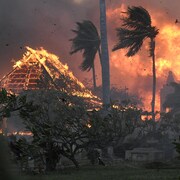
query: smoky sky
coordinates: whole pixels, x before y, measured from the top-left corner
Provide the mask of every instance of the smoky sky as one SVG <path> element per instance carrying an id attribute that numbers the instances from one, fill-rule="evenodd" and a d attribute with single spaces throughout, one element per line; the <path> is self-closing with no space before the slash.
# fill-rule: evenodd
<path id="1" fill-rule="evenodd" d="M 68 64 L 73 69 L 75 66 L 75 71 L 80 70 L 76 67 L 81 61 L 81 55 L 69 56 L 69 53 L 71 45 L 69 39 L 73 37 L 71 30 L 75 28 L 75 24 L 77 21 L 81 21 L 85 19 L 89 19 L 92 20 L 96 8 L 94 3 L 89 3 L 89 5 L 82 3 L 82 4 L 77 0 L 76 1 L 70 0 L 12 0 L 0 0 L 0 14 L 1 12 L 0 21 L 0 65 L 1 69 L 0 76 L 1 76 L 12 68 L 11 60 L 21 58 L 25 50 L 24 47 L 29 46 L 33 48 L 43 47 L 49 51 L 58 55 L 63 62 Z"/>
<path id="2" fill-rule="evenodd" d="M 80 80 L 91 77 L 90 72 L 80 72 L 79 66 L 82 61 L 82 57 L 80 53 L 71 56 L 69 54 L 71 46 L 71 42 L 68 40 L 75 36 L 74 35 L 71 30 L 76 28 L 76 22 L 86 20 L 92 20 L 99 30 L 99 0 L 0 0 L 0 77 L 9 72 L 12 68 L 12 59 L 19 60 L 25 51 L 25 46 L 29 46 L 35 48 L 43 47 L 50 52 L 58 55 L 63 63 L 67 63 L 70 68 L 73 72 Z M 142 6 L 148 9 L 153 16 L 159 17 L 159 26 L 166 22 L 170 22 L 174 23 L 176 19 L 180 19 L 180 0 L 106 0 L 107 4 L 107 9 L 114 9 L 120 7 L 123 3 L 127 6 Z M 116 23 L 110 19 L 107 20 L 108 32 L 109 50 L 110 52 L 116 40 L 116 34 L 115 29 Z M 117 76 L 114 72 L 111 78 L 112 83 L 117 83 L 125 81 L 124 78 L 125 75 L 121 74 Z M 146 85 L 146 89 L 151 89 L 151 84 L 148 83 L 152 77 L 148 76 L 139 84 Z M 98 57 L 96 57 L 97 75 L 99 82 L 101 74 Z M 116 69 L 112 69 L 110 70 L 119 73 L 120 70 Z M 159 11 L 164 13 L 164 15 L 159 16 Z M 115 19 L 120 22 L 120 16 Z M 137 78 L 134 82 L 138 83 L 139 79 Z"/>

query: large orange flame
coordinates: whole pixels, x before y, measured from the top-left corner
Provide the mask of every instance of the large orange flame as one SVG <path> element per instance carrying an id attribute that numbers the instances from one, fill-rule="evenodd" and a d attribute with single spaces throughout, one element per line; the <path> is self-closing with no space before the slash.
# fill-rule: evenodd
<path id="1" fill-rule="evenodd" d="M 67 64 L 65 64 L 65 65 L 60 62 L 59 57 L 55 55 L 48 52 L 41 47 L 41 48 L 36 50 L 29 47 L 25 47 L 27 48 L 27 52 L 23 55 L 23 58 L 16 62 L 13 67 L 16 68 L 20 68 L 25 64 L 32 64 L 38 61 L 41 63 L 53 80 L 59 79 L 62 75 L 69 78 L 71 82 L 74 82 L 80 87 L 78 88 L 82 90 L 78 90 L 69 86 L 71 85 L 67 83 L 67 88 L 71 89 L 71 94 L 77 96 L 85 98 L 89 98 L 92 103 L 94 103 L 95 100 L 100 106 L 101 104 L 100 99 L 96 96 L 92 94 L 92 92 L 87 89 L 73 74 L 69 69 Z M 55 68 L 50 67 L 49 64 L 50 64 Z"/>
<path id="2" fill-rule="evenodd" d="M 144 108 L 149 111 L 151 110 L 152 91 L 152 60 L 148 56 L 148 46 L 147 39 L 143 45 L 142 50 L 138 54 L 133 57 L 129 58 L 125 57 L 126 50 L 121 50 L 114 52 L 110 52 L 111 66 L 111 80 L 113 84 L 117 84 L 128 87 L 131 92 L 135 92 L 142 96 L 144 100 Z M 166 20 L 162 24 L 162 17 L 167 16 L 165 12 L 156 13 L 152 13 L 148 10 L 152 15 L 152 24 L 160 30 L 158 35 L 156 39 L 156 73 L 157 79 L 156 102 L 156 110 L 159 111 L 160 109 L 160 90 L 165 83 L 169 71 L 172 71 L 177 79 L 180 75 L 180 25 L 170 21 Z M 113 9 L 108 9 L 107 14 L 108 23 L 110 24 L 111 28 L 116 28 L 121 26 L 121 22 L 120 18 L 125 14 L 122 12 L 126 11 L 125 5 L 123 3 L 121 7 Z M 115 43 L 113 39 L 110 43 L 111 48 Z M 113 33 L 116 34 L 115 30 Z"/>

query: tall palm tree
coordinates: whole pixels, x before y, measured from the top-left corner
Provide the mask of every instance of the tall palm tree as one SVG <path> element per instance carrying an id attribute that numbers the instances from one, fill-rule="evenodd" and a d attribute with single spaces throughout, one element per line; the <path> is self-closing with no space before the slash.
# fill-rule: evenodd
<path id="1" fill-rule="evenodd" d="M 96 79 L 94 62 L 97 51 L 98 52 L 100 57 L 100 37 L 97 30 L 95 26 L 91 21 L 86 20 L 82 22 L 83 23 L 77 22 L 77 30 L 72 30 L 76 35 L 76 37 L 72 39 L 69 40 L 72 41 L 72 46 L 70 54 L 73 54 L 79 51 L 82 52 L 83 50 L 83 61 L 80 66 L 81 70 L 84 71 L 90 71 L 92 68 L 93 76 L 93 81 L 94 89 L 96 89 Z"/>
<path id="2" fill-rule="evenodd" d="M 102 71 L 102 81 L 103 99 L 103 104 L 106 109 L 110 104 L 110 78 L 109 61 L 108 47 L 107 36 L 106 18 L 106 7 L 105 0 L 99 0 L 100 14 L 100 23 L 101 41 L 101 53 Z"/>
<path id="3" fill-rule="evenodd" d="M 150 38 L 149 47 L 150 57 L 152 57 L 152 64 L 153 78 L 152 99 L 151 106 L 152 104 L 152 118 L 155 122 L 155 111 L 154 113 L 155 105 L 156 84 L 156 80 L 155 59 L 155 39 L 158 33 L 158 29 L 154 26 L 151 25 L 151 19 L 150 15 L 147 10 L 142 7 L 136 7 L 132 6 L 134 7 L 128 7 L 127 12 L 127 16 L 122 19 L 123 23 L 121 28 L 117 28 L 117 35 L 119 40 L 117 44 L 114 46 L 113 51 L 115 51 L 119 49 L 127 48 L 128 50 L 127 54 L 125 55 L 129 57 L 134 55 L 139 51 L 143 44 L 143 42 L 146 38 Z"/>

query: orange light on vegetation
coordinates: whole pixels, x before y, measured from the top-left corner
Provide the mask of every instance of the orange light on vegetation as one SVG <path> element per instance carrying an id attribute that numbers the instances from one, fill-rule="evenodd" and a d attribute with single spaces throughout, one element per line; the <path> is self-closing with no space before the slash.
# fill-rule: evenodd
<path id="1" fill-rule="evenodd" d="M 6 134 L 8 135 L 7 136 L 13 135 L 26 136 L 33 136 L 32 132 L 28 131 L 15 131 L 11 133 Z"/>

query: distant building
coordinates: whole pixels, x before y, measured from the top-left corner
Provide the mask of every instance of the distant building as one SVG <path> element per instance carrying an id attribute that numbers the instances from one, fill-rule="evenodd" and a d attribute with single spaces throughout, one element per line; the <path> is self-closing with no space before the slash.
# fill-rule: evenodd
<path id="1" fill-rule="evenodd" d="M 172 82 L 175 82 L 174 77 L 172 71 L 169 71 L 169 72 L 166 83 L 160 91 L 160 112 L 166 112 L 169 110 L 165 108 L 164 109 L 163 105 L 166 99 L 167 95 L 173 93 L 174 91 L 174 89 L 171 85 Z"/>
<path id="2" fill-rule="evenodd" d="M 162 150 L 158 150 L 154 148 L 135 148 L 132 150 L 127 150 L 125 154 L 125 159 L 128 160 L 133 161 L 146 162 L 150 162 L 162 160 L 164 159 L 164 152 Z"/>

